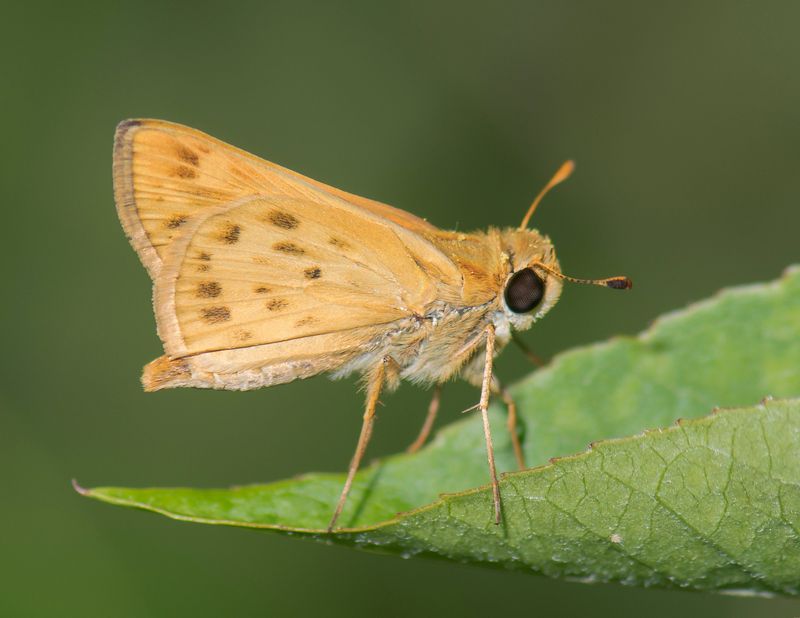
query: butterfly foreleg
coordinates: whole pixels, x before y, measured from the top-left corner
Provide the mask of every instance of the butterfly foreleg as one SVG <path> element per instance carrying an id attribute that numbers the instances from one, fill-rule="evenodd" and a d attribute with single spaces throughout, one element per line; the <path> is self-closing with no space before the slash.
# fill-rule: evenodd
<path id="1" fill-rule="evenodd" d="M 524 425 L 520 422 L 517 412 L 517 406 L 510 393 L 494 375 L 491 382 L 491 393 L 500 397 L 505 404 L 507 415 L 507 424 L 517 465 L 521 469 L 526 468 L 520 436 L 524 431 Z M 485 359 L 476 354 L 461 370 L 460 376 L 468 382 L 480 388 L 483 384 Z M 482 338 L 476 342 L 476 346 L 469 349 L 470 354 L 474 353 L 474 348 L 483 343 Z"/>
<path id="2" fill-rule="evenodd" d="M 499 524 L 501 520 L 501 499 L 496 470 L 494 452 L 488 415 L 488 408 L 493 377 L 493 361 L 495 342 L 495 326 L 489 323 L 486 327 L 485 354 L 485 360 L 479 407 L 481 413 L 487 452 L 487 456 L 491 480 L 494 506 L 495 524 Z"/>

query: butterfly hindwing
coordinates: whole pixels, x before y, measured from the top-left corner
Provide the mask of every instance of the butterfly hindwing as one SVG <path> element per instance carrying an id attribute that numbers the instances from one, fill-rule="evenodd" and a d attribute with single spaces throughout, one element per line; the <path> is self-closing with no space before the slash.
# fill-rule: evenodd
<path id="1" fill-rule="evenodd" d="M 414 255 L 399 237 L 397 227 L 340 201 L 317 195 L 315 200 L 252 198 L 215 210 L 192 222 L 172 247 L 156 286 L 156 308 L 160 331 L 167 353 L 174 357 L 287 341 L 305 337 L 389 323 L 420 314 L 437 298 L 437 282 L 424 272 Z"/>

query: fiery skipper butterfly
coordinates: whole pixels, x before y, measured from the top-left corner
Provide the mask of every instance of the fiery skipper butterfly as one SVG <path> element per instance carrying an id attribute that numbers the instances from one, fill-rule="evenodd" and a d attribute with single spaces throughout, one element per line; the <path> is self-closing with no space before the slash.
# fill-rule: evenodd
<path id="1" fill-rule="evenodd" d="M 544 194 L 571 174 L 573 163 L 566 162 L 532 203 L 519 227 L 468 233 L 444 231 L 405 211 L 335 189 L 268 162 L 191 128 L 158 120 L 126 120 L 116 130 L 113 171 L 117 208 L 124 230 L 154 282 L 154 308 L 165 355 L 146 365 L 141 381 L 147 391 L 178 387 L 250 390 L 329 372 L 337 376 L 360 373 L 366 385 L 366 404 L 360 436 L 329 530 L 334 528 L 371 435 L 376 405 L 382 389 L 394 390 L 403 379 L 437 386 L 423 429 L 411 450 L 424 443 L 438 409 L 438 385 L 457 374 L 481 388 L 479 405 L 486 441 L 496 524 L 501 520 L 501 504 L 487 411 L 490 393 L 500 394 L 509 407 L 509 426 L 519 466 L 524 464 L 517 434 L 515 406 L 492 373 L 493 356 L 511 339 L 513 330 L 526 330 L 558 301 L 563 280 L 622 289 L 632 287 L 626 276 L 583 281 L 562 275 L 551 240 L 526 225 Z"/>

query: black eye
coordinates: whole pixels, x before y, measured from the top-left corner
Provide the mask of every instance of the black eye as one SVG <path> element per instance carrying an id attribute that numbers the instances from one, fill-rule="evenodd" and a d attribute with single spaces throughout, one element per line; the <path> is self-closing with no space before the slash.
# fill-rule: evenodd
<path id="1" fill-rule="evenodd" d="M 511 277 L 506 286 L 504 295 L 507 306 L 515 313 L 527 313 L 536 307 L 541 301 L 544 295 L 544 284 L 541 278 L 529 267 L 517 272 Z"/>

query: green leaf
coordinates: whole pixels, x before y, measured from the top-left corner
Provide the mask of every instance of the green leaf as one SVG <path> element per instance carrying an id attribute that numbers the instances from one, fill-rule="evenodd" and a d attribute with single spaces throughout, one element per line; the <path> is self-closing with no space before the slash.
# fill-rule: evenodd
<path id="1" fill-rule="evenodd" d="M 539 467 L 502 476 L 503 524 L 494 526 L 482 431 L 477 416 L 452 424 L 418 454 L 389 457 L 360 473 L 340 522 L 350 528 L 331 535 L 323 534 L 341 488 L 343 475 L 314 474 L 273 484 L 209 490 L 99 488 L 79 491 L 102 501 L 154 511 L 176 519 L 298 533 L 323 540 L 399 553 L 433 555 L 472 563 L 505 566 L 553 576 L 641 585 L 794 594 L 800 589 L 800 460 L 794 451 L 800 437 L 800 400 L 771 401 L 633 435 L 647 428 L 665 427 L 680 417 L 697 417 L 718 406 L 747 406 L 768 395 L 787 398 L 800 394 L 800 268 L 793 268 L 778 282 L 729 290 L 712 299 L 663 318 L 637 338 L 621 338 L 566 353 L 513 388 L 526 429 L 525 451 L 528 463 Z M 492 421 L 500 469 L 515 469 L 501 410 L 492 409 Z M 588 452 L 547 462 L 553 456 L 581 452 L 590 441 L 634 435 L 595 444 Z"/>

